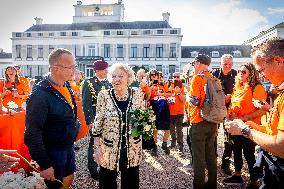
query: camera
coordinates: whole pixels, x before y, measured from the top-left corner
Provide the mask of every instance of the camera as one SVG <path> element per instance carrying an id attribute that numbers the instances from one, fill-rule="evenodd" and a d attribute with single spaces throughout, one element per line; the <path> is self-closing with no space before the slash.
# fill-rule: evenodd
<path id="1" fill-rule="evenodd" d="M 153 83 L 153 85 L 157 85 L 158 84 L 158 80 L 154 80 Z"/>
<path id="2" fill-rule="evenodd" d="M 11 86 L 7 87 L 7 89 L 8 90 L 12 91 L 14 89 L 12 88 L 14 87 Z"/>
<path id="3" fill-rule="evenodd" d="M 182 82 L 179 80 L 175 80 L 174 83 L 174 87 L 175 87 L 179 86 L 177 87 L 182 88 Z"/>

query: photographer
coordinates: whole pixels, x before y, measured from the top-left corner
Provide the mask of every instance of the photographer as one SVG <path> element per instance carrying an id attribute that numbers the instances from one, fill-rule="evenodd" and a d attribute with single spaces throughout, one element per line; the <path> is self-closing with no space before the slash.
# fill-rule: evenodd
<path id="1" fill-rule="evenodd" d="M 170 115 L 170 124 L 171 144 L 171 148 L 174 148 L 176 145 L 176 141 L 178 144 L 180 153 L 181 152 L 183 152 L 183 139 L 182 124 L 184 116 L 185 101 L 186 99 L 184 89 L 184 87 L 180 78 L 181 74 L 179 72 L 175 72 L 173 75 L 173 82 L 170 86 L 170 89 L 172 96 L 173 101 L 169 101 Z"/>
<path id="2" fill-rule="evenodd" d="M 162 147 L 166 154 L 170 153 L 169 147 L 168 149 L 167 143 L 170 133 L 170 114 L 169 107 L 167 103 L 166 98 L 170 96 L 171 94 L 169 93 L 168 86 L 165 82 L 161 82 L 160 79 L 160 75 L 158 71 L 156 70 L 151 70 L 149 73 L 150 82 L 148 85 L 146 92 L 146 99 L 149 100 L 155 115 L 156 115 L 156 120 L 155 122 L 156 128 L 153 133 L 154 140 L 157 145 L 157 142 L 158 130 L 163 130 L 164 132 Z M 156 144 L 153 148 L 153 152 L 152 154 L 153 156 L 157 156 L 157 146 Z"/>
<path id="3" fill-rule="evenodd" d="M 5 72 L 5 80 L 0 82 L 0 89 L 3 106 L 7 108 L 8 106 L 8 102 L 12 101 L 16 103 L 19 106 L 17 107 L 21 107 L 26 98 L 29 93 L 29 90 L 24 83 L 20 80 L 15 67 L 11 65 L 10 65 L 6 67 Z"/>

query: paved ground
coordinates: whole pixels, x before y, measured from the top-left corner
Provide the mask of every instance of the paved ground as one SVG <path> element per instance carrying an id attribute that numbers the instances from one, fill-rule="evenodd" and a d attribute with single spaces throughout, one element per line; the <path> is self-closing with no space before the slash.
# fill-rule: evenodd
<path id="1" fill-rule="evenodd" d="M 143 154 L 143 161 L 140 167 L 140 189 L 188 189 L 192 188 L 193 171 L 190 165 L 191 163 L 191 156 L 189 152 L 188 146 L 186 144 L 184 155 L 180 154 L 177 149 L 172 149 L 170 155 L 166 155 L 159 147 L 159 156 L 155 157 L 151 156 L 150 152 L 145 150 Z M 90 178 L 87 167 L 87 146 L 88 138 L 86 137 L 78 142 L 77 144 L 81 149 L 76 153 L 77 167 L 77 171 L 75 175 L 75 179 L 73 185 L 73 189 L 81 189 L 98 188 L 98 182 Z M 245 186 L 239 187 L 224 187 L 222 180 L 228 176 L 223 174 L 220 167 L 221 163 L 221 157 L 223 150 L 223 131 L 221 127 L 219 131 L 218 142 L 218 188 L 239 189 L 245 188 Z M 247 181 L 248 179 L 247 168 L 245 168 L 243 175 L 244 180 Z M 183 131 L 186 133 L 186 130 Z M 118 179 L 119 182 L 119 176 Z"/>

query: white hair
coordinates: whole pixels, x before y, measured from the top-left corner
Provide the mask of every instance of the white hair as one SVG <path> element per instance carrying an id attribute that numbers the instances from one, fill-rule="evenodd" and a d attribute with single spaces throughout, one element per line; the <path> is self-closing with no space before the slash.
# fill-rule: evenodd
<path id="1" fill-rule="evenodd" d="M 229 59 L 233 60 L 233 56 L 230 54 L 223 54 L 221 58 L 221 63 L 222 63 L 224 59 Z"/>
<path id="2" fill-rule="evenodd" d="M 119 70 L 121 70 L 125 72 L 128 76 L 127 81 L 128 79 L 128 85 L 132 84 L 135 79 L 134 71 L 133 71 L 129 65 L 121 63 L 116 63 L 114 64 L 108 68 L 108 73 L 107 77 L 110 82 L 112 82 L 112 76 L 114 72 L 114 71 Z"/>

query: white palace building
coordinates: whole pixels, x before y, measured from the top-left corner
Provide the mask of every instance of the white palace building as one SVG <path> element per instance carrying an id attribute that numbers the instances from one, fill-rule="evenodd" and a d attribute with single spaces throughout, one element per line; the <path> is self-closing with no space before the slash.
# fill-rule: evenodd
<path id="1" fill-rule="evenodd" d="M 181 70 L 181 45 L 182 37 L 180 28 L 174 28 L 169 25 L 169 13 L 162 13 L 163 21 L 146 21 L 124 22 L 124 5 L 122 0 L 118 0 L 118 2 L 113 4 L 99 4 L 83 5 L 81 1 L 77 1 L 77 5 L 74 5 L 75 11 L 72 24 L 43 24 L 43 18 L 35 18 L 36 24 L 32 26 L 23 32 L 12 32 L 12 60 L 14 64 L 22 65 L 23 75 L 31 77 L 40 76 L 48 72 L 48 55 L 54 48 L 65 48 L 70 50 L 75 56 L 80 70 L 84 71 L 87 77 L 93 76 L 93 70 L 91 66 L 94 61 L 102 57 L 110 64 L 117 62 L 126 63 L 132 66 L 143 66 L 149 69 L 155 68 L 161 71 L 165 74 Z"/>
<path id="2" fill-rule="evenodd" d="M 56 48 L 65 48 L 70 50 L 76 58 L 77 63 L 80 70 L 85 72 L 87 77 L 93 77 L 92 63 L 98 59 L 104 58 L 110 65 L 117 62 L 125 63 L 134 66 L 143 66 L 147 69 L 154 68 L 168 76 L 177 71 L 183 71 L 184 66 L 191 62 L 198 53 L 206 54 L 212 57 L 212 61 L 211 68 L 217 68 L 220 63 L 220 57 L 224 54 L 232 54 L 234 58 L 234 68 L 237 69 L 243 63 L 252 61 L 250 54 L 252 48 L 258 39 L 269 38 L 272 36 L 283 34 L 283 22 L 247 41 L 242 45 L 195 46 L 181 46 L 182 40 L 181 28 L 173 28 L 169 23 L 170 12 L 162 13 L 162 21 L 142 21 L 128 22 L 124 21 L 124 5 L 122 0 L 118 0 L 118 2 L 113 4 L 98 4 L 84 5 L 79 1 L 74 5 L 75 11 L 72 24 L 43 24 L 43 18 L 35 18 L 36 24 L 32 26 L 23 32 L 12 32 L 12 63 L 22 65 L 23 75 L 29 77 L 41 76 L 48 72 L 49 68 L 48 63 L 48 56 L 51 51 Z M 0 69 L 6 66 L 2 63 Z"/>

